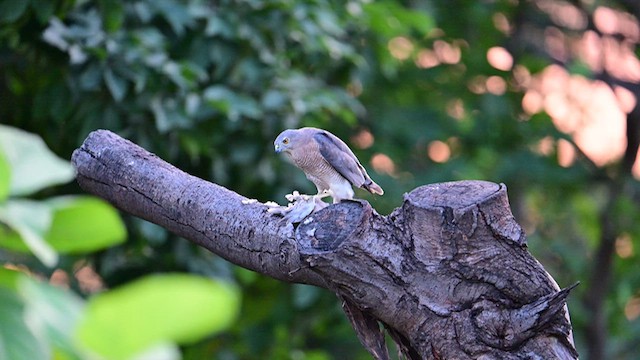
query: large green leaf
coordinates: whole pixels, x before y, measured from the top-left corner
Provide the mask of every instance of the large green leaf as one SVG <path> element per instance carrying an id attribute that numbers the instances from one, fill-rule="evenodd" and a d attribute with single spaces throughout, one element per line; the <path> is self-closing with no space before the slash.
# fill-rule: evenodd
<path id="1" fill-rule="evenodd" d="M 46 201 L 53 211 L 53 219 L 50 227 L 46 235 L 47 242 L 59 253 L 76 253 L 91 252 L 125 242 L 126 236 L 126 229 L 116 210 L 104 201 L 94 197 L 83 196 L 79 197 L 69 196 L 51 199 Z"/>
<path id="2" fill-rule="evenodd" d="M 54 266 L 57 260 L 57 253 L 78 253 L 91 252 L 122 243 L 126 238 L 126 229 L 116 210 L 104 201 L 97 198 L 85 196 L 63 196 L 40 202 L 25 200 L 10 200 L 0 206 L 0 221 L 9 227 L 0 229 L 0 247 L 22 252 L 30 252 L 37 256 L 45 265 Z"/>
<path id="3" fill-rule="evenodd" d="M 54 249 L 46 242 L 44 237 L 52 222 L 53 215 L 50 207 L 42 203 L 30 200 L 14 199 L 16 200 L 10 200 L 0 206 L 0 223 L 6 224 L 11 231 L 4 229 L 0 229 L 0 246 L 14 250 L 24 250 L 23 244 L 44 264 L 52 268 L 58 261 L 58 256 Z M 22 240 L 22 243 L 16 241 L 18 238 Z"/>
<path id="4" fill-rule="evenodd" d="M 58 157 L 50 151 L 40 137 L 13 127 L 0 125 L 0 147 L 11 167 L 11 176 L 10 195 L 23 195 L 30 194 L 47 187 L 68 182 L 74 178 L 74 170 L 70 163 Z"/>
<path id="5" fill-rule="evenodd" d="M 110 359 L 121 359 L 130 357 L 152 347 L 173 342 L 183 343 L 192 342 L 206 335 L 223 330 L 230 325 L 238 313 L 239 303 L 238 293 L 228 285 L 205 278 L 179 274 L 150 276 L 111 291 L 96 296 L 89 301 L 86 316 L 78 327 L 77 338 L 90 349 Z"/>
<path id="6" fill-rule="evenodd" d="M 76 348 L 72 335 L 83 307 L 82 301 L 70 292 L 34 280 L 19 272 L 0 268 L 0 359 L 48 359 L 55 353 L 55 358 L 72 360 L 84 358 Z"/>
<path id="7" fill-rule="evenodd" d="M 75 344 L 73 334 L 84 309 L 84 302 L 72 292 L 57 288 L 46 283 L 39 282 L 25 276 L 18 284 L 18 291 L 22 297 L 25 307 L 25 319 L 28 319 L 31 330 L 41 341 L 46 338 L 46 345 L 61 358 L 71 360 L 85 358 Z"/>
<path id="8" fill-rule="evenodd" d="M 24 305 L 16 292 L 4 287 L 0 287 L 0 328 L 0 359 L 43 359 L 48 358 L 48 353 L 46 348 L 37 339 L 24 322 Z"/>

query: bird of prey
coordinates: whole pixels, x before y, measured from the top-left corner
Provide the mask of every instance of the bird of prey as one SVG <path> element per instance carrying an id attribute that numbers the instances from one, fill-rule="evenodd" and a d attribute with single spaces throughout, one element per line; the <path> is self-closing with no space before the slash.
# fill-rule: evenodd
<path id="1" fill-rule="evenodd" d="M 381 195 L 384 193 L 381 187 L 371 179 L 364 168 L 349 147 L 338 137 L 325 130 L 309 127 L 297 129 L 288 129 L 279 134 L 274 143 L 276 153 L 283 153 L 299 168 L 305 173 L 306 177 L 316 185 L 319 198 L 328 193 L 332 198 L 334 204 L 346 199 L 353 199 L 354 193 L 352 185 L 366 190 L 372 193 Z"/>

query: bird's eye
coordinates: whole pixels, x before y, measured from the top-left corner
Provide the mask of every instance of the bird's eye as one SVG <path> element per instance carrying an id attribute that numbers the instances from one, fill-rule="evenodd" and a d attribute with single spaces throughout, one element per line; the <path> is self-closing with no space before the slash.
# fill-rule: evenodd
<path id="1" fill-rule="evenodd" d="M 282 141 L 282 143 L 286 145 L 287 144 L 289 143 L 289 138 L 284 138 Z"/>

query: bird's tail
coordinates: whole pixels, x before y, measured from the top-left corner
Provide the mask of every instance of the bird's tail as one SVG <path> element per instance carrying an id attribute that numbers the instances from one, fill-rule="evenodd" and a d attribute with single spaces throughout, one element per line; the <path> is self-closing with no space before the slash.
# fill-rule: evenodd
<path id="1" fill-rule="evenodd" d="M 384 193 L 383 189 L 377 184 L 371 180 L 369 179 L 362 187 L 369 192 L 374 194 L 383 195 Z"/>

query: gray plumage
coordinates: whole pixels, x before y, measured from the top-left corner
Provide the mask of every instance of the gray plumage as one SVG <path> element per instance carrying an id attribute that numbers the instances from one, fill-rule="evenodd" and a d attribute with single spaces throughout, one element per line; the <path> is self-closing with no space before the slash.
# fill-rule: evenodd
<path id="1" fill-rule="evenodd" d="M 333 202 L 336 203 L 344 199 L 352 199 L 354 195 L 352 186 L 362 188 L 372 193 L 381 195 L 384 193 L 381 187 L 374 182 L 348 146 L 336 136 L 325 130 L 309 127 L 297 129 L 289 129 L 282 132 L 274 142 L 276 152 L 286 154 L 294 164 L 304 172 L 309 180 L 315 184 L 319 194 L 328 190 L 333 198 Z"/>

